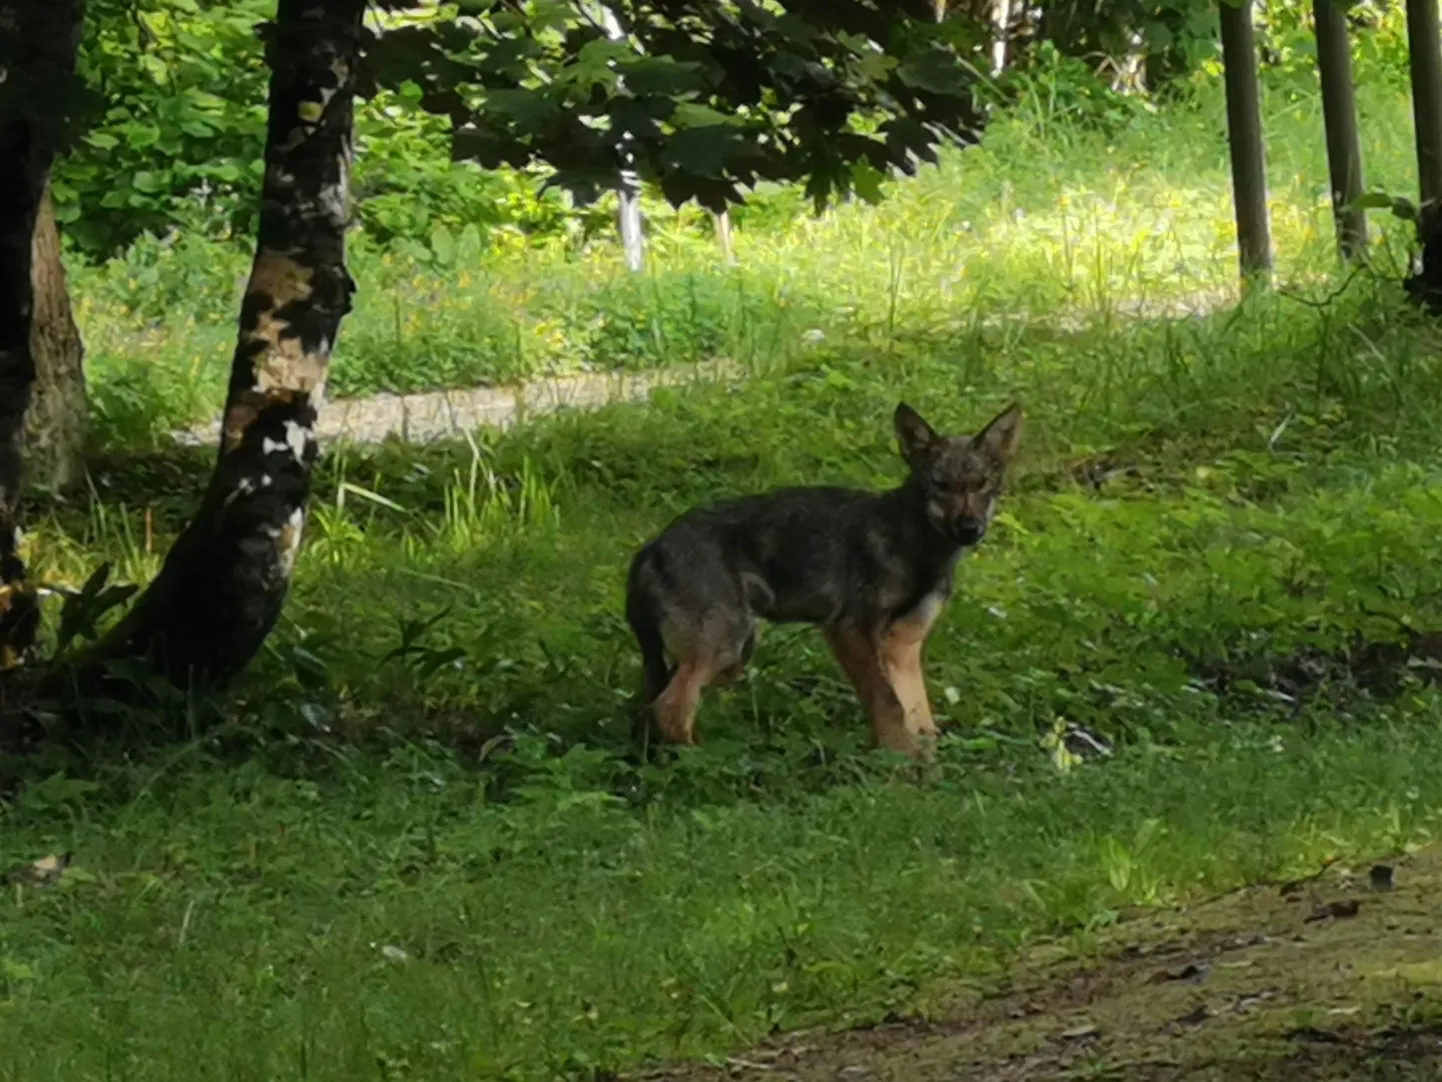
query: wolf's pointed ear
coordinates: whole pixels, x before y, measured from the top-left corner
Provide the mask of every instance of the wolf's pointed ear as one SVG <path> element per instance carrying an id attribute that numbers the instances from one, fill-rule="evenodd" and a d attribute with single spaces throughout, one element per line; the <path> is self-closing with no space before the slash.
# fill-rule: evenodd
<path id="1" fill-rule="evenodd" d="M 902 457 L 914 468 L 932 453 L 940 438 L 936 432 L 912 407 L 903 402 L 896 407 L 893 418 L 894 426 Z"/>
<path id="2" fill-rule="evenodd" d="M 1004 464 L 1009 463 L 1016 453 L 1022 429 L 1022 413 L 1019 404 L 1013 403 L 990 422 L 974 437 L 973 442 L 976 447 L 987 450 Z"/>

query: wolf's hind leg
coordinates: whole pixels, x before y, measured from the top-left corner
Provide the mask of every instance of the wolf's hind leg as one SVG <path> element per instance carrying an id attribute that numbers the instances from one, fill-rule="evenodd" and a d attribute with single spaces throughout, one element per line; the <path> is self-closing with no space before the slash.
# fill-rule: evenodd
<path id="1" fill-rule="evenodd" d="M 687 642 L 676 645 L 676 655 L 681 659 L 667 686 L 655 701 L 655 714 L 658 729 L 663 739 L 672 743 L 696 745 L 695 719 L 702 691 L 709 685 L 726 683 L 738 677 L 748 663 L 756 641 L 755 629 L 748 615 L 739 613 L 711 614 Z"/>

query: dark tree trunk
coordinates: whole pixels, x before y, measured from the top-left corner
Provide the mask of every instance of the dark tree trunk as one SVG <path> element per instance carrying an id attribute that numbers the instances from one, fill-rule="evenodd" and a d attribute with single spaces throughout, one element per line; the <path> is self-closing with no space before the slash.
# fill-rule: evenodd
<path id="1" fill-rule="evenodd" d="M 18 497 L 22 483 L 23 433 L 35 372 L 31 335 L 34 307 L 32 249 L 38 212 L 55 152 L 63 136 L 71 106 L 76 56 L 83 18 L 83 0 L 0 0 L 0 163 L 0 668 L 11 668 L 22 660 L 33 642 L 38 623 L 38 609 L 19 550 Z"/>
<path id="2" fill-rule="evenodd" d="M 1438 205 L 1442 196 L 1442 44 L 1439 40 L 1438 0 L 1407 0 L 1407 19 L 1416 144 L 1421 202 L 1417 233 L 1422 246 L 1420 269 L 1405 282 L 1410 294 L 1434 313 L 1442 315 L 1442 208 Z"/>
<path id="3" fill-rule="evenodd" d="M 1436 203 L 1442 196 L 1442 44 L 1439 40 L 1438 0 L 1407 0 L 1409 55 L 1421 199 L 1425 203 Z"/>
<path id="4" fill-rule="evenodd" d="M 24 429 L 24 457 L 29 486 L 55 492 L 65 491 L 77 485 L 84 473 L 84 448 L 88 409 L 83 367 L 84 345 L 70 305 L 60 244 L 60 235 L 48 187 L 40 204 L 34 236 L 32 274 L 34 309 L 30 340 L 35 372 L 34 394 Z"/>
<path id="5" fill-rule="evenodd" d="M 200 509 L 167 556 L 160 573 L 130 611 L 82 663 L 83 675 L 97 675 L 94 666 L 122 658 L 143 660 L 181 685 L 216 686 L 240 672 L 257 652 L 281 612 L 301 537 L 317 446 L 314 429 L 331 351 L 355 286 L 344 265 L 349 172 L 352 150 L 354 80 L 365 0 L 280 0 L 275 22 L 267 28 L 267 61 L 271 71 L 265 174 L 256 254 L 244 298 L 216 468 Z"/>
<path id="6" fill-rule="evenodd" d="M 1350 262 L 1364 259 L 1367 240 L 1366 210 L 1355 205 L 1365 187 L 1357 118 L 1346 14 L 1337 0 L 1314 0 L 1314 17 L 1334 217 L 1341 255 Z"/>
<path id="7" fill-rule="evenodd" d="M 1221 0 L 1220 17 L 1230 152 L 1233 181 L 1240 270 L 1245 283 L 1260 283 L 1271 273 L 1272 259 L 1267 199 L 1265 155 L 1262 131 L 1252 0 L 1241 0 L 1234 6 L 1226 0 Z"/>

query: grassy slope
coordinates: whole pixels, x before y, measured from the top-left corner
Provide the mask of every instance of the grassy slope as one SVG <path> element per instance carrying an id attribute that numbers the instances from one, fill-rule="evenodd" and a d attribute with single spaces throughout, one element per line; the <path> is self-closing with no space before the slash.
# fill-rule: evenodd
<path id="1" fill-rule="evenodd" d="M 1278 297 L 1204 321 L 1129 325 L 1107 315 L 1129 299 L 1209 287 L 1230 276 L 1223 167 L 1210 108 L 1148 120 L 1109 155 L 1093 135 L 1000 128 L 991 146 L 899 189 L 894 202 L 746 238 L 742 266 L 807 316 L 746 387 L 659 393 L 652 405 L 551 420 L 482 448 L 349 454 L 330 462 L 287 619 L 219 739 L 68 780 L 60 756 L 0 816 L 0 864 L 73 848 L 80 869 L 53 892 L 13 891 L 0 932 L 0 1066 L 25 1079 L 211 1075 L 240 1078 L 549 1077 L 743 1046 L 776 1026 L 881 1015 L 936 978 L 985 974 L 1029 938 L 1109 920 L 1121 905 L 1178 898 L 1313 865 L 1323 855 L 1389 849 L 1432 837 L 1442 796 L 1436 696 L 1421 685 L 1374 697 L 1352 679 L 1353 642 L 1439 621 L 1436 338 L 1384 290 L 1360 281 L 1326 309 Z M 898 476 L 885 419 L 902 394 L 950 428 L 974 423 L 1014 393 L 1028 403 L 1027 466 L 930 650 L 933 694 L 955 732 L 930 780 L 860 755 L 857 707 L 806 631 L 768 634 L 752 678 L 706 705 L 705 747 L 667 767 L 635 767 L 624 758 L 634 650 L 617 618 L 620 575 L 633 544 L 685 504 L 718 493 L 815 478 L 879 484 Z M 153 571 L 142 518 L 152 508 L 161 550 L 205 472 L 204 456 L 177 456 L 99 476 L 103 501 L 85 517 L 55 508 L 30 537 L 40 573 L 73 582 L 104 551 L 128 578 Z M 1327 264 L 1315 105 L 1278 109 L 1298 134 L 1275 151 L 1278 231 L 1293 277 Z M 1118 738 L 1115 759 L 1058 774 L 1035 738 L 1065 718 Z M 175 379 L 200 341 L 173 326 L 157 332 L 155 379 Z M 494 280 L 601 272 L 542 254 L 489 268 Z M 117 418 L 116 342 L 88 310 L 102 393 Z M 445 607 L 410 659 L 380 659 L 403 640 L 398 623 Z M 1401 172 L 1401 126 L 1368 160 L 1379 179 Z M 657 274 L 692 272 L 701 248 L 676 241 Z M 1097 492 L 1073 480 L 1077 462 L 1118 473 Z M 1068 332 L 1055 316 L 1067 304 L 1092 310 L 1092 325 Z M 1368 107 L 1396 118 L 1399 100 L 1375 88 Z M 346 340 L 364 343 L 369 314 L 358 313 Z M 802 349 L 798 330 L 814 326 L 827 338 Z M 316 726 L 361 738 L 347 749 Z"/>

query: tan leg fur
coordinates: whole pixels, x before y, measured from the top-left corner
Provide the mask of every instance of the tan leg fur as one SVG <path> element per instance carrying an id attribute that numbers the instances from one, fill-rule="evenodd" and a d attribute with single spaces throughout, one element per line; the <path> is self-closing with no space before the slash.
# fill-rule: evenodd
<path id="1" fill-rule="evenodd" d="M 925 681 L 923 661 L 925 640 L 942 608 L 939 604 L 931 603 L 909 617 L 890 626 L 883 635 L 881 654 L 888 679 L 903 707 L 905 729 L 916 742 L 924 745 L 934 743 L 938 733 L 933 717 Z"/>
<path id="2" fill-rule="evenodd" d="M 916 755 L 916 742 L 907 729 L 905 708 L 888 678 L 881 655 L 871 637 L 855 629 L 843 627 L 833 627 L 826 630 L 827 641 L 841 666 L 851 680 L 871 723 L 878 746 L 909 755 Z"/>

